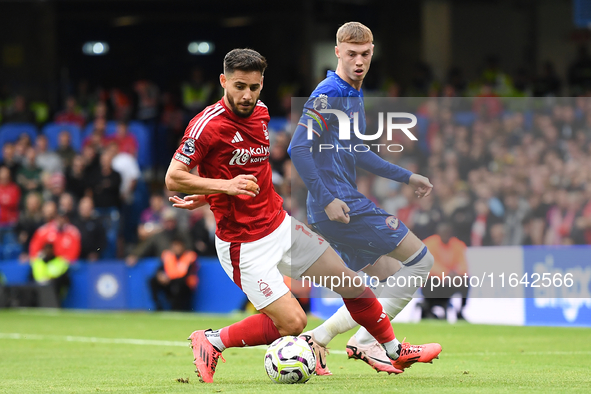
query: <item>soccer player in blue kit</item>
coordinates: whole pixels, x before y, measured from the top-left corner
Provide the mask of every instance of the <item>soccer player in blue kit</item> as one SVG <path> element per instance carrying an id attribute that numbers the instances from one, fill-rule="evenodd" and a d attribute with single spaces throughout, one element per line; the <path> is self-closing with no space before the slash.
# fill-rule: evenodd
<path id="1" fill-rule="evenodd" d="M 353 117 L 357 112 L 359 133 L 365 134 L 365 113 L 361 85 L 369 69 L 373 53 L 373 36 L 370 29 L 358 22 L 349 22 L 338 28 L 335 52 L 339 62 L 335 71 L 328 71 L 327 76 L 316 88 L 307 102 L 301 118 L 295 131 L 288 151 L 295 167 L 308 189 L 307 216 L 310 226 L 330 242 L 350 268 L 377 277 L 383 282 L 392 275 L 408 279 L 407 287 L 383 286 L 378 298 L 391 320 L 408 304 L 417 289 L 426 279 L 435 259 L 425 246 L 399 219 L 378 207 L 356 188 L 356 167 L 395 181 L 405 183 L 413 187 L 418 198 L 428 197 L 433 187 L 427 178 L 385 161 L 373 152 L 354 148 L 355 144 L 364 144 L 354 133 Z M 441 353 L 441 344 L 411 345 L 403 340 L 397 360 L 390 361 L 384 350 L 366 330 L 362 328 L 347 342 L 348 358 L 361 359 L 379 372 L 400 373 L 416 362 L 430 362 Z M 320 326 L 302 335 L 313 348 L 317 356 L 317 375 L 331 375 L 326 365 L 326 347 L 332 338 L 357 326 L 344 306 Z M 337 108 L 349 117 L 351 134 L 349 139 L 339 140 L 339 118 L 334 114 L 319 111 Z M 423 281 L 411 280 L 419 276 Z M 314 130 L 307 130 L 312 123 Z"/>

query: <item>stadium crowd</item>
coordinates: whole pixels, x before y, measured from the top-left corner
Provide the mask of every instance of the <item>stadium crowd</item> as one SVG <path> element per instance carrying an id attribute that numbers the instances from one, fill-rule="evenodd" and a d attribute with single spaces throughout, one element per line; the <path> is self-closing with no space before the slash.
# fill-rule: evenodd
<path id="1" fill-rule="evenodd" d="M 585 70 L 591 70 L 591 60 L 583 49 L 569 70 L 567 84 L 561 81 L 549 62 L 542 75 L 529 79 L 521 70 L 511 77 L 500 69 L 495 58 L 488 59 L 478 83 L 466 82 L 460 69 L 452 68 L 443 84 L 434 80 L 427 65 L 418 65 L 402 91 L 398 84 L 387 81 L 380 90 L 368 83 L 365 96 L 397 96 L 401 107 L 418 115 L 419 142 L 398 141 L 405 147 L 401 153 L 378 152 L 387 160 L 429 177 L 435 187 L 433 197 L 417 200 L 408 187 L 359 171 L 358 188 L 388 211 L 394 213 L 423 240 L 436 232 L 437 222 L 450 222 L 455 236 L 469 246 L 546 244 L 550 245 L 591 243 L 591 98 L 587 98 L 591 82 Z M 28 103 L 23 95 L 4 94 L 0 126 L 20 123 L 42 126 L 49 123 L 65 126 L 52 149 L 45 133 L 20 135 L 13 141 L 3 142 L 0 166 L 0 259 L 18 258 L 27 263 L 44 246 L 39 237 L 56 240 L 54 231 L 74 234 L 65 241 L 78 245 L 66 260 L 122 258 L 131 266 L 141 257 L 158 256 L 176 239 L 182 239 L 188 249 L 203 255 L 215 255 L 213 236 L 216 226 L 208 208 L 189 212 L 170 209 L 162 180 L 164 171 L 189 119 L 221 95 L 213 80 L 204 80 L 202 70 L 196 69 L 176 94 L 161 90 L 154 82 L 137 80 L 130 89 L 120 88 L 90 90 L 86 81 L 79 84 L 76 93 L 67 96 L 62 109 L 53 113 L 39 103 Z M 290 139 L 289 100 L 278 100 L 285 111 L 274 118 L 270 157 L 275 187 L 284 198 L 286 209 L 305 221 L 305 193 L 286 152 Z M 144 153 L 129 120 L 144 127 L 149 137 L 152 161 L 144 166 L 140 162 Z M 81 142 L 77 148 L 73 142 L 70 125 L 80 129 Z M 282 87 L 277 96 L 286 98 L 298 89 Z M 557 98 L 566 88 L 575 98 Z M 418 98 L 399 97 L 401 92 Z M 528 98 L 534 94 L 543 98 Z"/>

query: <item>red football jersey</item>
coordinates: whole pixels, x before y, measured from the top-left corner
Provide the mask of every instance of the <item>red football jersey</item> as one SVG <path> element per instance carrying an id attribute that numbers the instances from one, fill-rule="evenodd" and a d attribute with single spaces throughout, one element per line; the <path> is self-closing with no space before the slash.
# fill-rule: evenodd
<path id="1" fill-rule="evenodd" d="M 180 146 L 173 157 L 193 169 L 198 164 L 200 177 L 222 179 L 231 179 L 242 174 L 251 174 L 255 176 L 261 192 L 255 198 L 245 195 L 231 196 L 223 193 L 207 195 L 206 199 L 210 205 L 216 220 L 216 236 L 227 242 L 251 242 L 260 239 L 274 231 L 282 222 L 286 214 L 282 207 L 283 201 L 273 188 L 271 167 L 268 160 L 270 153 L 267 126 L 270 119 L 267 108 L 262 102 L 258 101 L 252 114 L 247 118 L 242 118 L 234 114 L 221 99 L 215 104 L 208 107 L 190 121 Z"/>

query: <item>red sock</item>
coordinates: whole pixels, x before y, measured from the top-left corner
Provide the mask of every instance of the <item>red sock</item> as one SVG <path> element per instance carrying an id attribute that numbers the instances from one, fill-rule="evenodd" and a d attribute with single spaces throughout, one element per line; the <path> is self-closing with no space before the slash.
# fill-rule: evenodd
<path id="1" fill-rule="evenodd" d="M 390 321 L 381 304 L 376 298 L 374 294 L 370 288 L 366 288 L 362 294 L 356 298 L 343 298 L 344 302 L 354 321 L 366 328 L 369 333 L 381 344 L 389 342 L 396 339 Z"/>
<path id="2" fill-rule="evenodd" d="M 270 344 L 281 336 L 278 330 L 271 319 L 266 315 L 262 313 L 261 314 L 253 315 L 220 330 L 220 338 L 226 348 L 235 347 L 253 346 L 265 344 Z"/>

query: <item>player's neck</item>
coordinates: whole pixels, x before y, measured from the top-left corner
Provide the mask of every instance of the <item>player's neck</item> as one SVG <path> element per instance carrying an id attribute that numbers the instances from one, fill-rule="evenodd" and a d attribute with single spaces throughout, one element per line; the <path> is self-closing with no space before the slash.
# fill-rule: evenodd
<path id="1" fill-rule="evenodd" d="M 230 112 L 234 113 L 232 109 L 232 107 L 229 102 L 227 98 L 226 94 L 224 94 L 222 99 L 225 106 Z"/>
<path id="2" fill-rule="evenodd" d="M 352 87 L 358 91 L 360 91 L 362 84 L 363 81 L 354 81 L 347 77 L 346 73 L 342 70 L 342 69 L 339 64 L 336 69 L 335 72 L 340 78 L 346 82 Z"/>

